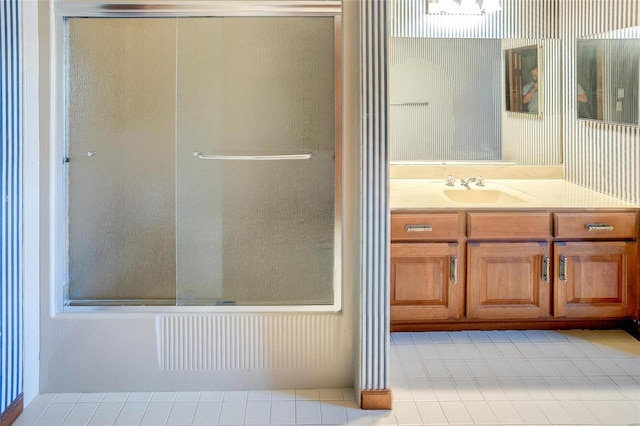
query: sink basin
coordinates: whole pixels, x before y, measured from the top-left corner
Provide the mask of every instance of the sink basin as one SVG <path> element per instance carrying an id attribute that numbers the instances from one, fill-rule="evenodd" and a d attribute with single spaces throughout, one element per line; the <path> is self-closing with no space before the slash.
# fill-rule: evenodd
<path id="1" fill-rule="evenodd" d="M 524 197 L 520 197 L 512 193 L 497 189 L 484 189 L 476 188 L 470 189 L 462 188 L 460 189 L 449 189 L 444 191 L 445 196 L 451 201 L 458 203 L 497 204 L 508 204 L 527 203 L 532 201 Z"/>

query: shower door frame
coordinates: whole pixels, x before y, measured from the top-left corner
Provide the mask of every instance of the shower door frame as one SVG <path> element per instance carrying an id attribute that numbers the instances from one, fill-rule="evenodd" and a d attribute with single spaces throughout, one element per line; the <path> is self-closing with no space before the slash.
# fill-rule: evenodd
<path id="1" fill-rule="evenodd" d="M 172 0 L 167 2 L 138 0 L 133 2 L 72 0 L 55 2 L 54 42 L 54 54 L 52 71 L 56 83 L 51 97 L 55 100 L 54 147 L 55 153 L 52 157 L 52 188 L 54 196 L 52 200 L 53 257 L 53 310 L 58 313 L 178 313 L 206 312 L 217 313 L 292 312 L 338 312 L 342 310 L 343 288 L 343 273 L 342 178 L 343 174 L 342 153 L 342 8 L 341 0 L 300 0 L 230 1 L 220 0 L 183 2 Z M 67 76 L 66 49 L 66 18 L 106 18 L 178 18 L 201 17 L 332 17 L 334 30 L 334 136 L 335 140 L 334 197 L 333 303 L 313 305 L 266 305 L 262 306 L 244 305 L 191 305 L 185 306 L 173 305 L 154 305 L 101 306 L 97 305 L 69 306 L 65 302 L 68 273 L 68 209 L 69 203 L 67 185 L 67 130 L 66 126 L 67 104 L 66 81 Z"/>

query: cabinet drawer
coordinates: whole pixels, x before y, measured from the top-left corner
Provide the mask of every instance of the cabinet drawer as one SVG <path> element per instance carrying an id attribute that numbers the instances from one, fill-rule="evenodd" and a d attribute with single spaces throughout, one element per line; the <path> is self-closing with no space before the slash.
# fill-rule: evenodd
<path id="1" fill-rule="evenodd" d="M 523 239 L 532 240 L 548 239 L 551 235 L 551 215 L 547 212 L 472 212 L 467 215 L 468 235 L 468 239 L 503 240 Z"/>
<path id="2" fill-rule="evenodd" d="M 554 235 L 556 238 L 569 239 L 633 239 L 637 238 L 637 214 L 634 212 L 604 212 L 582 213 L 568 213 L 555 213 L 555 230 Z"/>
<path id="3" fill-rule="evenodd" d="M 460 227 L 460 216 L 456 213 L 445 213 L 439 214 L 436 213 L 432 214 L 391 214 L 391 239 L 400 241 L 437 240 L 449 240 L 454 241 L 458 238 Z"/>

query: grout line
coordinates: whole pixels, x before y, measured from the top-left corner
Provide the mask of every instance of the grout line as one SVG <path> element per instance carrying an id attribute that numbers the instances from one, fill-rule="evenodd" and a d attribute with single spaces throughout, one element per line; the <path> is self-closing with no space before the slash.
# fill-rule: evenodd
<path id="1" fill-rule="evenodd" d="M 438 334 L 435 343 L 432 334 L 411 333 L 391 345 L 391 352 L 398 354 L 392 361 L 399 378 L 390 378 L 401 406 L 415 406 L 419 415 L 418 405 L 425 402 L 436 404 L 446 414 L 443 407 L 458 404 L 470 413 L 469 409 L 487 406 L 498 420 L 503 420 L 492 410 L 508 402 L 518 415 L 526 422 L 527 413 L 518 411 L 517 402 L 526 403 L 522 407 L 537 407 L 538 415 L 550 421 L 571 418 L 572 408 L 583 404 L 591 409 L 595 406 L 612 407 L 628 406 L 631 414 L 640 413 L 640 375 L 634 369 L 640 365 L 640 355 L 623 351 L 631 342 L 618 335 L 576 331 L 563 335 L 556 332 L 525 332 L 519 333 L 502 332 L 489 337 L 489 333 Z M 298 407 L 298 402 L 305 401 L 315 417 L 318 409 L 320 423 L 332 420 L 323 413 L 323 404 L 339 403 L 346 417 L 348 388 L 323 389 L 326 400 L 321 390 L 307 389 L 294 390 L 293 400 L 285 400 L 293 404 L 293 420 L 296 424 L 306 412 Z M 238 401 L 244 403 L 243 423 L 249 421 L 248 405 L 252 401 L 269 404 L 265 414 L 272 421 L 275 390 L 270 390 L 268 399 L 249 399 L 250 390 L 245 392 L 246 398 L 225 400 L 225 395 L 237 397 L 237 391 L 222 391 L 220 405 L 214 422 L 221 423 L 224 402 Z M 61 421 L 67 421 L 74 409 L 79 407 L 83 393 L 73 402 L 55 400 L 69 398 L 64 394 L 52 394 L 35 422 L 46 422 L 45 414 L 56 403 L 73 405 Z M 361 419 L 373 424 L 382 423 L 397 424 L 396 411 L 375 413 L 364 409 Z M 131 392 L 114 402 L 121 404 L 113 422 L 123 413 L 123 408 L 130 398 L 136 399 L 136 392 Z M 168 405 L 167 423 L 178 399 L 178 392 L 173 392 L 170 400 L 157 401 Z M 606 346 L 609 350 L 595 356 L 590 346 L 580 347 L 577 342 Z M 97 404 L 88 419 L 93 419 L 109 393 L 105 393 L 94 401 L 86 401 Z M 154 396 L 161 392 L 152 392 L 149 400 L 135 401 L 145 403 L 140 423 L 148 412 Z M 196 408 L 191 415 L 191 424 L 195 421 L 197 406 L 203 396 L 201 391 L 197 396 Z M 610 415 L 629 416 L 629 412 L 612 410 Z M 422 352 L 417 349 L 428 345 L 434 350 Z M 440 375 L 430 377 L 428 369 Z M 435 357 L 422 359 L 422 353 Z M 306 395 L 313 399 L 297 399 Z"/>

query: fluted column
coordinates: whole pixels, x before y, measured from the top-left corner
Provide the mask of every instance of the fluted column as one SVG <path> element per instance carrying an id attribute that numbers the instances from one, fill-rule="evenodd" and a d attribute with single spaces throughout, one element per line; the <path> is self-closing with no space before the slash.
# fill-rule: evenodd
<path id="1" fill-rule="evenodd" d="M 387 384 L 387 360 L 389 349 L 389 327 L 390 317 L 389 290 L 389 216 L 388 187 L 389 161 L 388 154 L 387 47 L 387 0 L 361 0 L 361 144 L 361 166 L 362 260 L 361 322 L 360 377 L 361 407 L 371 409 L 391 409 L 391 394 Z"/>

